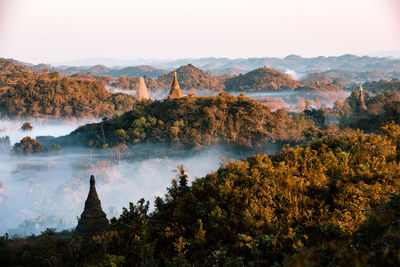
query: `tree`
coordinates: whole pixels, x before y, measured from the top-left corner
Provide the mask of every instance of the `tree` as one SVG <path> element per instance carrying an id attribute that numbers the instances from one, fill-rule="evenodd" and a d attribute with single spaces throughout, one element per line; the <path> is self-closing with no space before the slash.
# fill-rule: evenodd
<path id="1" fill-rule="evenodd" d="M 22 125 L 21 129 L 24 131 L 31 131 L 33 130 L 33 126 L 28 122 L 26 122 Z"/>
<path id="2" fill-rule="evenodd" d="M 178 166 L 178 169 L 176 171 L 177 173 L 176 177 L 179 181 L 179 187 L 183 189 L 189 188 L 188 187 L 188 183 L 189 177 L 187 173 L 189 172 L 181 162 Z"/>
<path id="3" fill-rule="evenodd" d="M 12 154 L 21 155 L 29 155 L 35 153 L 43 152 L 46 150 L 44 146 L 38 141 L 28 136 L 23 138 L 20 142 L 15 144 L 12 150 Z"/>

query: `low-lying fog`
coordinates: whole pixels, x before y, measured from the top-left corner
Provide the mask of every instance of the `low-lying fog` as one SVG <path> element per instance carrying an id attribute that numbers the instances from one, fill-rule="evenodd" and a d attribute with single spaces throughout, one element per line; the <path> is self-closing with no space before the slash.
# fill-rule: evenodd
<path id="1" fill-rule="evenodd" d="M 117 153 L 113 149 L 92 151 L 88 149 L 65 149 L 57 154 L 48 154 L 28 156 L 11 156 L 8 150 L 0 153 L 0 235 L 7 232 L 11 235 L 23 235 L 37 234 L 49 227 L 59 230 L 73 228 L 77 223 L 76 217 L 82 213 L 89 186 L 89 178 L 91 174 L 95 174 L 98 193 L 101 199 L 103 209 L 107 214 L 108 218 L 119 215 L 122 207 L 127 207 L 130 201 L 135 203 L 141 198 L 152 201 L 157 196 L 163 196 L 175 175 L 174 171 L 179 163 L 183 163 L 188 170 L 192 180 L 196 177 L 201 177 L 218 168 L 223 162 L 222 157 L 229 158 L 242 159 L 255 153 L 252 150 L 238 155 L 219 146 L 208 147 L 195 152 L 171 152 L 171 148 L 152 145 L 142 145 L 130 148 L 131 155 L 125 159 L 125 153 Z M 34 137 L 47 135 L 56 136 L 66 135 L 80 126 L 96 120 L 61 121 L 47 120 L 39 120 L 29 121 L 33 127 L 33 131 L 25 132 L 20 129 L 25 120 L 16 121 L 0 121 L 0 137 L 8 135 L 11 141 L 11 146 L 26 136 Z M 273 109 L 285 108 L 293 110 L 297 108 L 299 104 L 304 105 L 306 99 L 312 100 L 311 107 L 317 107 L 315 98 L 321 97 L 320 105 L 324 104 L 331 106 L 336 99 L 343 99 L 348 95 L 337 95 L 330 93 L 324 98 L 319 95 L 308 95 L 303 92 L 242 92 L 246 95 L 268 105 Z M 183 93 L 198 95 L 214 95 L 217 93 L 204 90 L 192 90 Z M 168 89 L 150 95 L 155 99 L 162 99 L 167 95 Z M 278 148 L 272 145 L 261 152 L 274 153 Z M 129 91 L 132 95 L 136 91 Z"/>
<path id="2" fill-rule="evenodd" d="M 129 148 L 129 152 L 110 149 L 93 150 L 86 148 L 66 148 L 61 152 L 28 156 L 13 156 L 7 151 L 0 152 L 0 236 L 6 233 L 22 236 L 39 233 L 47 228 L 54 228 L 58 231 L 75 227 L 77 223 L 76 217 L 82 213 L 88 192 L 90 175 L 95 175 L 97 191 L 101 200 L 103 209 L 107 214 L 108 218 L 119 215 L 123 207 L 127 207 L 130 202 L 136 203 L 139 199 L 144 198 L 152 202 L 156 196 L 163 196 L 176 173 L 177 165 L 182 162 L 188 171 L 192 181 L 197 177 L 202 177 L 213 170 L 217 170 L 223 162 L 222 157 L 238 159 L 252 155 L 254 151 L 243 152 L 238 155 L 219 146 L 208 147 L 195 151 L 186 151 L 173 149 L 166 146 L 147 144 Z M 75 129 L 80 123 L 73 125 L 66 123 L 32 123 L 34 128 L 33 132 L 20 132 L 21 121 L 7 122 L 0 122 L 9 129 L 1 133 L 10 134 L 13 143 L 27 135 L 34 137 L 38 135 L 64 135 Z M 276 146 L 272 145 L 261 151 L 271 153 L 276 151 Z"/>
<path id="3" fill-rule="evenodd" d="M 29 118 L 24 120 L 0 120 L 0 137 L 9 136 L 11 144 L 12 145 L 20 141 L 23 137 L 28 136 L 35 138 L 38 136 L 44 136 L 49 135 L 57 137 L 68 134 L 76 129 L 80 126 L 90 123 L 100 121 L 97 119 L 92 119 L 78 120 L 74 119 L 68 120 L 36 119 L 30 120 Z M 25 131 L 21 130 L 21 126 L 26 122 L 29 122 L 33 127 L 32 131 Z"/>
<path id="4" fill-rule="evenodd" d="M 283 108 L 292 111 L 297 111 L 305 106 L 305 102 L 307 99 L 311 100 L 311 108 L 318 108 L 322 105 L 326 105 L 328 107 L 332 107 L 335 101 L 339 99 L 343 101 L 352 93 L 348 91 L 338 91 L 340 92 L 330 91 L 313 92 L 303 91 L 256 91 L 254 92 L 228 92 L 233 95 L 236 96 L 243 94 L 269 106 L 274 111 Z M 184 95 L 192 94 L 198 96 L 213 96 L 219 93 L 215 91 L 193 89 L 191 90 L 182 90 Z M 161 90 L 153 91 L 149 91 L 151 99 L 160 100 L 165 98 L 168 96 L 169 90 Z M 113 92 L 116 93 L 120 92 L 135 96 L 137 95 L 137 90 L 127 90 L 109 87 L 108 89 Z M 320 102 L 316 105 L 315 101 L 318 98 Z"/>

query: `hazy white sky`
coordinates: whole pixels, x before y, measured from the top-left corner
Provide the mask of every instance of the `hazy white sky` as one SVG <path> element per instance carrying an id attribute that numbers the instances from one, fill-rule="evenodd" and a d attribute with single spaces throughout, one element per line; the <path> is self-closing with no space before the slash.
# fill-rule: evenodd
<path id="1" fill-rule="evenodd" d="M 147 58 L 220 57 L 257 57 L 272 56 L 283 57 L 289 54 L 298 54 L 303 56 L 336 55 L 347 53 L 363 54 L 385 50 L 400 50 L 400 0 L 200 0 L 74 0 L 0 0 L 0 57 L 9 57 L 31 62 L 58 62 L 91 57 L 114 57 L 124 59 Z"/>

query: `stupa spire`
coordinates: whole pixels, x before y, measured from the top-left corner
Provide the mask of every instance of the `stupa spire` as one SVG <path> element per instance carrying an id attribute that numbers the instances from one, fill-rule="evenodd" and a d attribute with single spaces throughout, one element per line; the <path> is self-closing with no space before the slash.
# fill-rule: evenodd
<path id="1" fill-rule="evenodd" d="M 90 178 L 90 187 L 88 196 L 86 202 L 85 200 L 85 205 L 84 210 L 78 222 L 77 230 L 78 234 L 89 237 L 95 235 L 100 235 L 107 231 L 109 227 L 109 222 L 105 214 L 102 209 L 100 200 L 97 194 L 95 183 L 95 179 L 93 175 Z"/>
<path id="2" fill-rule="evenodd" d="M 140 77 L 139 80 L 139 85 L 138 92 L 137 96 L 139 100 L 148 99 L 149 99 L 149 96 L 147 88 L 143 77 Z"/>
<path id="3" fill-rule="evenodd" d="M 177 77 L 176 71 L 174 71 L 174 78 L 171 86 L 171 90 L 170 90 L 168 98 L 179 98 L 183 97 L 183 95 L 180 88 Z"/>
<path id="4" fill-rule="evenodd" d="M 356 107 L 356 112 L 360 113 L 365 112 L 367 111 L 367 107 L 365 103 L 364 96 L 363 88 L 361 83 L 360 82 L 359 93 L 359 97 L 358 101 L 359 100 Z"/>

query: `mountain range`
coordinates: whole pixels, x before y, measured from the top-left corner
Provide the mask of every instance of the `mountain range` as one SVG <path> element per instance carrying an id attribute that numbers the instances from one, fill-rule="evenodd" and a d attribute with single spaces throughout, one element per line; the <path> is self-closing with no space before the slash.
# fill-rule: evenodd
<path id="1" fill-rule="evenodd" d="M 332 69 L 343 69 L 355 71 L 371 71 L 375 70 L 396 71 L 400 70 L 400 58 L 360 56 L 347 54 L 340 56 L 330 56 L 328 57 L 322 56 L 311 58 L 307 58 L 296 55 L 290 55 L 284 58 L 265 57 L 259 58 L 238 58 L 236 59 L 211 57 L 207 58 L 191 58 L 171 60 L 141 59 L 135 60 L 123 60 L 108 58 L 97 58 L 74 61 L 62 64 L 58 67 L 62 69 L 67 69 L 72 66 L 84 66 L 89 67 L 97 65 L 104 65 L 116 69 L 128 66 L 149 65 L 156 68 L 167 69 L 172 69 L 183 65 L 192 64 L 208 71 L 222 74 L 235 72 L 234 74 L 247 72 L 264 66 L 282 71 L 291 70 L 298 72 L 303 72 L 313 70 L 324 71 Z"/>

